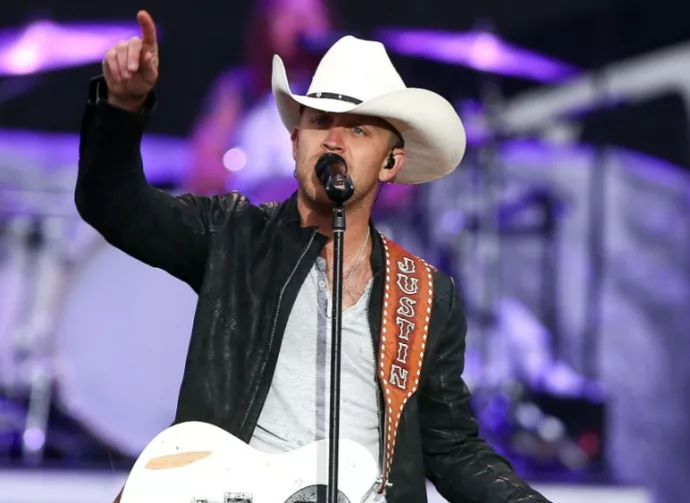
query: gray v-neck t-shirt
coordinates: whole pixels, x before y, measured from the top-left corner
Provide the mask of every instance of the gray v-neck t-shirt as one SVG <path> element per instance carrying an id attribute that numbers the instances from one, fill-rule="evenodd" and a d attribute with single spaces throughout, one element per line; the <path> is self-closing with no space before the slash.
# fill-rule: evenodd
<path id="1" fill-rule="evenodd" d="M 288 321 L 271 387 L 250 444 L 258 450 L 269 453 L 287 452 L 316 441 L 328 438 L 329 433 L 331 345 L 331 298 L 324 272 L 325 259 L 319 258 L 300 290 Z M 368 449 L 380 467 L 376 376 L 374 350 L 367 312 L 372 282 L 370 281 L 358 302 L 344 311 L 342 329 L 340 437 L 356 441 Z"/>

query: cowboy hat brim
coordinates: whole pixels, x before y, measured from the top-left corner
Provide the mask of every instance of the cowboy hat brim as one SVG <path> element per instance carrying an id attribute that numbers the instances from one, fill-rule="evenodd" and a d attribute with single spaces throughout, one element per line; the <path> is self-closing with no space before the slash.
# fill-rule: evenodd
<path id="1" fill-rule="evenodd" d="M 464 127 L 453 106 L 440 95 L 424 89 L 408 88 L 393 91 L 358 104 L 331 98 L 323 98 L 295 95 L 291 91 L 284 64 L 280 57 L 276 55 L 273 60 L 272 89 L 277 108 L 284 126 L 291 132 L 296 128 L 300 120 L 302 106 L 329 113 L 348 113 L 378 117 L 391 123 L 403 137 L 405 144 L 406 162 L 397 174 L 393 183 L 406 184 L 417 184 L 429 182 L 443 177 L 451 173 L 458 165 L 464 156 L 466 148 L 466 135 Z"/>

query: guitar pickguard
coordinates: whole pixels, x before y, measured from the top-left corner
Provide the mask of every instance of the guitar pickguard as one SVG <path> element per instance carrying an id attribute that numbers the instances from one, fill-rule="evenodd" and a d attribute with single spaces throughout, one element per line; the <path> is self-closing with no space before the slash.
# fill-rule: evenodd
<path id="1" fill-rule="evenodd" d="M 313 485 L 301 489 L 289 498 L 285 503 L 326 503 L 327 493 L 327 485 Z M 351 503 L 347 497 L 340 491 L 338 493 L 338 503 Z"/>

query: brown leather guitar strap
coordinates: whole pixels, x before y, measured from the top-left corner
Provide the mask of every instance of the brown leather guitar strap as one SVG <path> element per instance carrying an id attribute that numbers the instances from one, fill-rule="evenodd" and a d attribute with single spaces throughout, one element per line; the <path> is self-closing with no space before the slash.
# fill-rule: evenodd
<path id="1" fill-rule="evenodd" d="M 385 266 L 386 270 L 378 362 L 379 368 L 379 376 L 385 399 L 384 457 L 380 485 L 377 492 L 381 493 L 386 489 L 395 447 L 397 431 L 403 409 L 408 400 L 417 390 L 425 352 L 433 298 L 433 285 L 432 268 L 424 260 L 409 253 L 396 243 L 382 236 L 385 255 Z"/>

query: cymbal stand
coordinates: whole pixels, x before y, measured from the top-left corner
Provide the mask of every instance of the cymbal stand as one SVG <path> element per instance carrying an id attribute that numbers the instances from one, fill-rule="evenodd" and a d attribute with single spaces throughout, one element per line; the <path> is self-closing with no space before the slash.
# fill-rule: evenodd
<path id="1" fill-rule="evenodd" d="M 18 371 L 16 387 L 28 394 L 28 402 L 21 444 L 22 458 L 25 463 L 34 465 L 40 463 L 43 457 L 49 418 L 54 374 L 51 338 L 54 327 L 54 316 L 59 298 L 62 281 L 62 272 L 57 237 L 53 231 L 59 231 L 60 220 L 43 215 L 34 217 L 32 232 L 26 236 L 27 246 L 26 281 L 29 286 L 24 296 L 25 302 L 22 317 L 13 337 Z"/>
<path id="2" fill-rule="evenodd" d="M 585 310 L 585 319 L 582 336 L 582 345 L 580 357 L 583 373 L 588 379 L 596 380 L 600 378 L 599 357 L 602 323 L 602 302 L 605 276 L 607 271 L 606 252 L 606 203 L 608 172 L 607 167 L 610 150 L 606 142 L 597 140 L 594 145 L 594 159 L 590 170 L 589 193 L 587 252 L 589 260 L 589 268 L 586 287 Z M 592 81 L 593 91 L 599 109 L 604 110 L 613 106 L 609 90 L 608 76 L 605 69 L 606 60 L 610 58 L 615 37 L 616 19 L 611 16 L 601 16 L 595 32 L 600 60 Z"/>
<path id="3" fill-rule="evenodd" d="M 504 100 L 495 76 L 483 72 L 480 76 L 480 97 L 483 107 L 488 135 L 485 143 L 480 149 L 477 163 L 478 173 L 475 198 L 479 200 L 477 205 L 480 209 L 476 216 L 477 230 L 474 239 L 474 258 L 477 262 L 477 270 L 482 276 L 482 296 L 478 306 L 480 314 L 479 332 L 478 336 L 479 354 L 482 370 L 489 367 L 484 364 L 489 358 L 492 328 L 495 322 L 496 305 L 500 298 L 502 288 L 501 267 L 501 223 L 500 206 L 501 194 L 504 181 L 500 157 L 500 146 L 504 135 L 501 118 Z"/>

